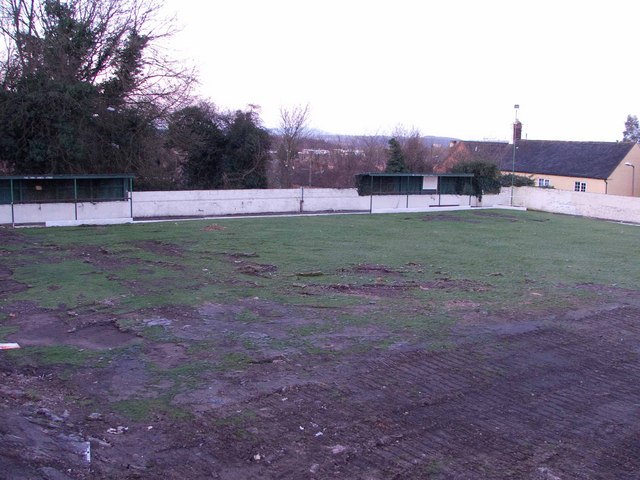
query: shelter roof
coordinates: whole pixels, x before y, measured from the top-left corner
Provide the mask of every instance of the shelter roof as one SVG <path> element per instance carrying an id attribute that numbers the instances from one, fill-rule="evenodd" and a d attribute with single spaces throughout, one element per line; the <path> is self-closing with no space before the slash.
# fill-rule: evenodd
<path id="1" fill-rule="evenodd" d="M 633 148 L 634 144 L 627 142 L 591 142 L 557 141 L 524 140 L 517 143 L 515 158 L 515 168 L 516 172 L 603 179 L 607 179 Z M 502 170 L 512 170 L 513 154 L 510 159 L 507 153 L 506 158 L 503 156 L 500 166 Z"/>
<path id="2" fill-rule="evenodd" d="M 135 174 L 68 174 L 58 175 L 36 174 L 29 174 L 27 175 L 18 175 L 0 176 L 0 180 L 50 180 L 63 179 L 61 180 L 70 179 L 101 179 L 124 178 L 134 178 Z"/>

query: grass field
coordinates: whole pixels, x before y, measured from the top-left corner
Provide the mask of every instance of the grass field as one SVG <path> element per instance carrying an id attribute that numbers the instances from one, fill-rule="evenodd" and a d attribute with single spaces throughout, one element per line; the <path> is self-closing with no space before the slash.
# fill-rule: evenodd
<path id="1" fill-rule="evenodd" d="M 272 388 L 282 388 L 284 376 L 255 382 L 250 393 L 242 390 L 235 380 L 251 383 L 257 369 L 291 361 L 295 364 L 337 366 L 359 356 L 404 352 L 445 352 L 458 348 L 464 328 L 506 321 L 512 326 L 532 319 L 540 323 L 571 311 L 581 311 L 607 303 L 612 292 L 636 291 L 640 278 L 640 263 L 634 260 L 640 240 L 640 229 L 636 226 L 534 212 L 479 210 L 447 213 L 258 218 L 244 218 L 94 227 L 5 230 L 0 250 L 0 341 L 19 341 L 24 348 L 3 354 L 0 365 L 5 371 L 37 371 L 54 375 L 76 408 L 99 408 L 132 422 L 171 421 L 190 425 L 204 411 L 216 410 L 216 426 L 244 433 L 257 414 L 245 411 L 237 423 L 235 412 L 225 410 Z M 421 466 L 430 469 L 441 460 L 431 458 Z M 33 392 L 30 397 L 46 398 L 46 391 Z M 205 392 L 219 392 L 212 401 Z"/>
<path id="2" fill-rule="evenodd" d="M 266 218 L 218 220 L 213 230 L 210 222 L 193 221 L 121 226 L 21 230 L 26 241 L 3 247 L 3 262 L 13 270 L 13 279 L 31 287 L 4 300 L 31 300 L 41 307 L 79 309 L 107 302 L 109 308 L 122 313 L 166 305 L 196 306 L 207 300 L 224 303 L 245 297 L 258 297 L 286 304 L 301 304 L 327 307 L 370 302 L 366 295 L 344 295 L 348 287 L 377 289 L 389 293 L 380 303 L 401 307 L 396 316 L 402 318 L 414 308 L 430 307 L 424 322 L 447 315 L 446 300 L 472 300 L 483 311 L 496 312 L 524 303 L 534 308 L 570 304 L 576 294 L 589 296 L 575 287 L 590 283 L 635 288 L 640 277 L 637 263 L 632 260 L 640 238 L 640 229 L 633 226 L 532 212 L 486 213 L 481 211 L 437 214 Z M 309 294 L 308 286 L 325 287 L 321 294 Z M 448 282 L 461 288 L 444 288 Z"/>
<path id="3" fill-rule="evenodd" d="M 161 341 L 176 341 L 166 326 L 143 321 L 153 309 L 174 308 L 193 309 L 207 303 L 235 305 L 247 298 L 272 302 L 286 308 L 306 307 L 326 312 L 289 327 L 273 344 L 305 348 L 304 336 L 368 324 L 385 328 L 386 337 L 360 338 L 358 348 L 392 343 L 397 335 L 440 348 L 447 345 L 450 327 L 467 317 L 511 316 L 526 309 L 526 315 L 539 315 L 555 309 L 579 308 L 600 300 L 603 290 L 583 288 L 589 284 L 634 289 L 640 280 L 640 265 L 633 260 L 635 248 L 640 242 L 640 229 L 634 226 L 532 212 L 494 212 L 478 211 L 440 214 L 370 215 L 233 219 L 210 221 L 171 222 L 117 226 L 20 230 L 20 240 L 2 248 L 3 263 L 14 272 L 12 278 L 29 288 L 3 297 L 3 304 L 27 300 L 40 308 L 69 311 L 74 315 L 95 311 L 119 314 L 118 327 Z M 264 321 L 264 312 L 240 306 L 231 312 L 237 322 L 252 325 Z M 243 354 L 253 354 L 257 347 L 245 338 Z M 13 355 L 28 355 L 28 350 Z"/>

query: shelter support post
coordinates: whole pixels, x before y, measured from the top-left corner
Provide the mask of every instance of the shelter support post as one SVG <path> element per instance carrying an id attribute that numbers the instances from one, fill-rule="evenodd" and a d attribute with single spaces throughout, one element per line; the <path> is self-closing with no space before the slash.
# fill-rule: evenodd
<path id="1" fill-rule="evenodd" d="M 370 176 L 370 214 L 372 213 L 373 195 L 373 176 Z"/>
<path id="2" fill-rule="evenodd" d="M 14 190 L 13 179 L 10 179 L 10 193 L 11 213 L 12 227 L 15 227 L 15 223 L 14 200 Z"/>
<path id="3" fill-rule="evenodd" d="M 129 194 L 130 212 L 130 216 L 133 220 L 133 178 L 129 178 L 128 186 Z"/>
<path id="4" fill-rule="evenodd" d="M 78 194 L 77 183 L 77 179 L 73 178 L 74 184 L 74 201 L 75 217 L 76 222 L 78 219 Z"/>

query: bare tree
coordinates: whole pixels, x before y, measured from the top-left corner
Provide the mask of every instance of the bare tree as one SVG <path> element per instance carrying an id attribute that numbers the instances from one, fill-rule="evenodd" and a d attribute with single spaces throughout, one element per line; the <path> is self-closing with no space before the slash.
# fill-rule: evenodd
<path id="1" fill-rule="evenodd" d="M 116 170 L 145 175 L 156 167 L 157 146 L 162 144 L 162 133 L 158 126 L 166 123 L 168 114 L 186 101 L 195 78 L 191 69 L 167 57 L 163 44 L 174 33 L 172 20 L 159 18 L 163 0 L 0 0 L 0 139 L 0 155 L 13 171 L 23 173 L 106 173 Z"/>
<path id="2" fill-rule="evenodd" d="M 112 99 L 140 107 L 154 106 L 155 111 L 162 114 L 185 101 L 195 81 L 193 69 L 167 56 L 162 44 L 175 33 L 173 20 L 159 17 L 162 0 L 26 0 L 1 0 L 0 5 L 0 35 L 5 43 L 0 62 L 0 83 L 4 89 L 11 89 L 19 79 L 45 73 L 48 78 L 65 83 L 79 82 L 95 86 Z"/>
<path id="3" fill-rule="evenodd" d="M 295 106 L 289 109 L 283 108 L 280 109 L 280 126 L 279 130 L 280 140 L 280 144 L 278 150 L 279 172 L 279 183 L 282 188 L 290 188 L 292 185 L 292 170 L 294 165 L 294 161 L 298 155 L 300 144 L 303 139 L 308 135 L 308 124 L 310 113 L 310 108 L 308 104 L 304 106 Z"/>
<path id="4" fill-rule="evenodd" d="M 393 137 L 397 139 L 400 144 L 407 168 L 411 173 L 424 173 L 433 171 L 433 165 L 431 159 L 431 146 L 427 145 L 424 140 L 419 129 L 414 127 L 410 129 L 406 129 L 400 125 L 394 129 Z"/>
<path id="5" fill-rule="evenodd" d="M 382 172 L 386 166 L 387 156 L 387 150 L 389 137 L 378 134 L 374 134 L 361 137 L 360 139 L 361 147 L 367 160 L 366 168 L 367 169 L 357 173 L 374 172 Z"/>

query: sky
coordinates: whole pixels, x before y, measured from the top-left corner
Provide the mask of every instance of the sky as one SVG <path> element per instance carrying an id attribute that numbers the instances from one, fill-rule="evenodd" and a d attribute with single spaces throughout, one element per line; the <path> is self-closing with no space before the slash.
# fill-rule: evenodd
<path id="1" fill-rule="evenodd" d="M 640 28 L 640 1 L 632 0 L 268 0 L 164 0 L 167 13 L 175 13 L 180 31 L 170 43 L 175 53 L 195 65 L 199 76 L 198 95 L 224 109 L 245 109 L 250 104 L 261 106 L 261 117 L 266 127 L 277 129 L 281 110 L 310 105 L 309 127 L 325 132 L 346 135 L 388 135 L 397 129 L 418 130 L 423 135 L 449 136 L 466 140 L 510 140 L 515 115 L 523 124 L 523 138 L 547 140 L 621 141 L 627 115 L 640 115 L 640 66 L 637 47 Z"/>

